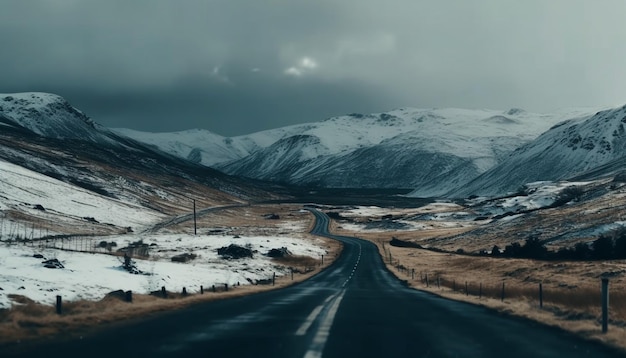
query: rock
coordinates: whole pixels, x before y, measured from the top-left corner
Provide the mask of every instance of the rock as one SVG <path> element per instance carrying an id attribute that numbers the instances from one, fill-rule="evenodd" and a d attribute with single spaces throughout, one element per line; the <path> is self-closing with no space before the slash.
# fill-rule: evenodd
<path id="1" fill-rule="evenodd" d="M 38 204 L 36 204 L 35 206 L 34 204 L 34 209 L 42 211 L 46 211 L 46 210 L 42 205 Z"/>
<path id="2" fill-rule="evenodd" d="M 193 260 L 198 256 L 192 253 L 184 253 L 172 257 L 171 260 L 173 262 L 179 262 L 183 263 Z"/>
<path id="3" fill-rule="evenodd" d="M 43 263 L 45 268 L 58 269 L 62 269 L 65 267 L 57 260 L 59 259 L 52 259 L 41 262 Z"/>
<path id="4" fill-rule="evenodd" d="M 267 256 L 274 258 L 280 258 L 290 256 L 292 256 L 292 254 L 286 247 L 283 247 L 279 248 L 274 248 L 268 251 Z"/>
<path id="5" fill-rule="evenodd" d="M 122 290 L 115 290 L 117 291 L 113 291 L 105 295 L 107 296 L 104 297 L 110 298 L 114 298 L 122 300 L 126 299 L 125 298 L 125 292 Z"/>
<path id="6" fill-rule="evenodd" d="M 218 254 L 219 255 L 226 259 L 234 259 L 245 258 L 247 257 L 252 258 L 253 256 L 252 250 L 240 246 L 238 245 L 232 244 L 227 247 L 222 247 L 217 250 Z"/>
<path id="7" fill-rule="evenodd" d="M 45 257 L 41 254 L 34 254 L 33 257 L 39 259 L 45 259 Z"/>

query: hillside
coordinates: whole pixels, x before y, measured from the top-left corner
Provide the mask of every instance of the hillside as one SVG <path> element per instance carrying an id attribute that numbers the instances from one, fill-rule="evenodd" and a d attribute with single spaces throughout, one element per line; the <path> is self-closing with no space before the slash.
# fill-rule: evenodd
<path id="1" fill-rule="evenodd" d="M 463 188 L 452 191 L 449 196 L 460 197 L 471 195 L 493 195 L 512 191 L 529 182 L 549 180 L 553 181 L 572 178 L 582 178 L 591 179 L 618 172 L 624 168 L 621 164 L 626 153 L 626 106 L 619 108 L 597 112 L 596 114 L 559 123 L 533 141 L 517 149 L 504 161 L 475 179 Z"/>
<path id="2" fill-rule="evenodd" d="M 110 234 L 126 232 L 130 226 L 134 231 L 146 229 L 168 216 L 191 212 L 194 198 L 200 208 L 222 205 L 246 203 L 251 200 L 274 198 L 279 197 L 269 192 L 277 188 L 261 183 L 238 179 L 165 153 L 125 137 L 113 133 L 90 120 L 60 97 L 46 94 L 0 95 L 3 110 L 0 116 L 0 192 L 0 221 L 4 227 L 31 232 L 37 228 L 51 234 Z"/>

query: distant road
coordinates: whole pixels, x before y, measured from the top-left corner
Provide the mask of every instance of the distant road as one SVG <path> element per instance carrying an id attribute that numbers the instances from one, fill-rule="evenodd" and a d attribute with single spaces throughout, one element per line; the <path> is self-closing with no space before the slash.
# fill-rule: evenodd
<path id="1" fill-rule="evenodd" d="M 66 357 L 256 357 L 466 357 L 616 357 L 621 355 L 601 345 L 580 340 L 569 334 L 535 323 L 510 318 L 480 307 L 448 300 L 407 288 L 386 269 L 374 244 L 354 238 L 330 235 L 328 231 L 329 218 L 321 212 L 311 210 L 317 220 L 312 233 L 333 238 L 344 243 L 343 253 L 329 268 L 307 281 L 284 289 L 233 299 L 204 303 L 182 310 L 159 314 L 118 327 L 84 335 L 82 339 L 54 342 L 46 345 L 21 347 L 20 351 L 0 351 L 0 356 L 40 357 L 45 356 Z"/>
<path id="2" fill-rule="evenodd" d="M 195 213 L 191 212 L 177 216 L 167 218 L 160 222 L 146 229 L 141 232 L 143 234 L 151 233 L 155 233 L 165 228 L 183 223 L 193 219 Z M 251 204 L 232 204 L 230 205 L 225 205 L 205 208 L 197 210 L 196 215 L 197 219 L 211 212 L 247 206 Z"/>

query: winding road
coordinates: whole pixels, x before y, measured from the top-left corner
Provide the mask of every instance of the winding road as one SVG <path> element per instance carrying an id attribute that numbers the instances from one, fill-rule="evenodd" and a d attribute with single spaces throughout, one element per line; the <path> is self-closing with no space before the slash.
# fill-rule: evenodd
<path id="1" fill-rule="evenodd" d="M 79 339 L 59 340 L 48 344 L 19 347 L 19 351 L 0 352 L 0 356 L 40 357 L 51 355 L 57 357 L 161 357 L 165 356 L 200 357 L 455 357 L 612 357 L 624 355 L 596 343 L 581 340 L 567 333 L 528 321 L 507 317 L 481 307 L 448 300 L 426 293 L 407 288 L 386 269 L 374 244 L 359 239 L 331 235 L 328 231 L 329 218 L 321 212 L 311 209 L 317 220 L 312 233 L 341 241 L 345 245 L 342 254 L 329 268 L 305 282 L 283 289 L 237 298 L 200 304 L 182 310 L 164 313 L 85 335 Z"/>

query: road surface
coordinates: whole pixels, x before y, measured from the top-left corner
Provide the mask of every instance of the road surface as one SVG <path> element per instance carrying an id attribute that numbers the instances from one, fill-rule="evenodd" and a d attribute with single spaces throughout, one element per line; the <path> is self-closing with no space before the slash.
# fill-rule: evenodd
<path id="1" fill-rule="evenodd" d="M 406 288 L 384 266 L 374 244 L 359 239 L 330 235 L 327 231 L 329 220 L 325 214 L 312 210 L 318 220 L 312 233 L 331 237 L 344 243 L 343 253 L 329 268 L 307 281 L 284 289 L 233 299 L 204 303 L 182 310 L 158 314 L 119 326 L 86 333 L 81 338 L 73 338 L 40 345 L 11 346 L 0 352 L 0 356 L 39 357 L 43 356 L 66 357 L 260 357 L 378 357 L 614 357 L 622 355 L 601 345 L 584 341 L 564 332 L 531 322 L 503 316 L 484 308 L 440 298 L 430 294 Z"/>

